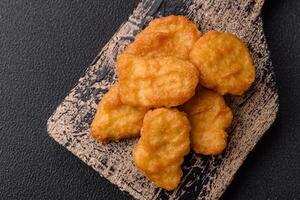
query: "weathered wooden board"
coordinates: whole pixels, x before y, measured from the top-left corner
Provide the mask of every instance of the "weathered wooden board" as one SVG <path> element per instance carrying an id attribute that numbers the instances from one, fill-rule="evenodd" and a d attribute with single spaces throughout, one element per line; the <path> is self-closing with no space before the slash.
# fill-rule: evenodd
<path id="1" fill-rule="evenodd" d="M 278 108 L 278 98 L 273 70 L 269 56 L 263 30 L 260 10 L 263 4 L 263 0 L 181 0 L 143 0 L 137 7 L 127 21 L 120 28 L 106 45 L 86 72 L 84 76 L 80 78 L 78 84 L 73 88 L 48 121 L 48 131 L 50 136 L 96 170 L 99 174 L 118 186 L 121 190 L 126 191 L 137 199 L 218 199 L 224 191 L 247 155 L 270 126 L 275 119 Z M 207 157 L 196 155 L 191 152 L 185 159 L 183 166 L 184 176 L 178 189 L 172 192 L 167 192 L 156 187 L 151 183 L 134 167 L 131 157 L 132 146 L 136 143 L 136 139 L 124 140 L 117 143 L 113 142 L 103 145 L 96 142 L 89 134 L 89 128 L 95 112 L 96 105 L 101 99 L 111 83 L 117 80 L 115 68 L 115 57 L 152 18 L 171 14 L 185 15 L 195 22 L 203 32 L 212 29 L 234 33 L 246 42 L 254 58 L 256 70 L 256 80 L 254 86 L 242 97 L 228 97 L 229 104 L 234 111 L 234 121 L 231 129 L 228 147 L 222 155 L 214 157 Z"/>

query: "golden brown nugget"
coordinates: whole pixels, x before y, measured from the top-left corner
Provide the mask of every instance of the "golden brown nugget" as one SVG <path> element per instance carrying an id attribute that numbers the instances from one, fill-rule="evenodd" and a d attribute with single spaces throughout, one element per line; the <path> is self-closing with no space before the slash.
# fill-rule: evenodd
<path id="1" fill-rule="evenodd" d="M 121 100 L 125 105 L 148 107 L 170 107 L 179 105 L 184 103 L 194 95 L 196 87 L 198 83 L 198 76 L 199 76 L 197 68 L 189 62 L 173 57 L 147 57 L 135 56 L 127 54 L 118 55 L 117 62 L 117 68 L 119 76 L 120 92 Z"/>
<path id="2" fill-rule="evenodd" d="M 218 92 L 219 94 L 223 95 L 227 93 L 235 95 L 242 95 L 251 85 L 254 81 L 255 77 L 255 71 L 250 53 L 244 43 L 238 38 L 232 34 L 214 31 L 210 31 L 198 40 L 190 52 L 190 60 L 198 67 L 200 74 L 200 83 L 204 86 Z"/>
<path id="3" fill-rule="evenodd" d="M 183 110 L 187 113 L 192 127 L 191 136 L 191 145 L 195 152 L 205 155 L 216 155 L 221 153 L 225 149 L 227 142 L 227 134 L 225 130 L 229 127 L 232 121 L 233 115 L 231 109 L 226 105 L 223 97 L 217 93 L 207 89 L 201 88 L 193 98 L 183 105 Z"/>
<path id="4" fill-rule="evenodd" d="M 119 91 L 119 87 L 117 83 L 111 86 L 109 91 L 105 94 L 100 102 L 97 107 L 97 111 L 91 126 L 91 135 L 98 140 L 102 142 L 106 142 L 112 140 L 116 141 L 124 138 L 129 138 L 139 136 L 139 133 L 142 126 L 142 122 L 147 109 L 134 107 L 122 104 L 120 100 Z"/>
<path id="5" fill-rule="evenodd" d="M 190 124 L 184 112 L 180 112 L 176 109 L 159 108 L 146 113 L 141 131 L 141 137 L 137 144 L 133 150 L 133 160 L 137 167 L 144 173 L 147 178 L 155 183 L 159 187 L 169 190 L 174 190 L 178 185 L 182 176 L 181 164 L 183 163 L 184 157 L 189 151 L 190 147 L 189 133 L 191 129 Z"/>
<path id="6" fill-rule="evenodd" d="M 188 59 L 190 50 L 197 40 L 200 38 L 201 32 L 198 30 L 196 25 L 184 16 L 169 16 L 156 19 L 150 22 L 148 26 L 140 33 L 136 36 L 135 41 L 126 48 L 124 52 L 129 54 L 145 56 L 174 56 L 181 59 Z"/>

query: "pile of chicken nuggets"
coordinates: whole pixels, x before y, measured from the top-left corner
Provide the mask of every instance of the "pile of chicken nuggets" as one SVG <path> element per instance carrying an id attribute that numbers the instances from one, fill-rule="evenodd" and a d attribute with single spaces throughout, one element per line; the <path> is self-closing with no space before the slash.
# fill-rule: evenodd
<path id="1" fill-rule="evenodd" d="M 116 63 L 119 79 L 104 96 L 98 106 L 97 111 L 91 126 L 91 135 L 100 142 L 117 141 L 124 138 L 141 137 L 133 149 L 133 160 L 138 169 L 150 180 L 158 186 L 167 190 L 175 190 L 179 184 L 182 174 L 181 166 L 184 160 L 184 156 L 189 153 L 191 147 L 196 153 L 204 155 L 216 155 L 222 153 L 227 143 L 227 130 L 230 126 L 234 115 L 222 96 L 226 94 L 241 95 L 251 86 L 255 78 L 255 71 L 251 55 L 243 42 L 233 34 L 222 32 L 212 31 L 202 34 L 194 23 L 183 16 L 168 16 L 152 20 L 147 27 L 137 35 L 133 43 L 129 44 L 122 54 L 118 55 Z"/>

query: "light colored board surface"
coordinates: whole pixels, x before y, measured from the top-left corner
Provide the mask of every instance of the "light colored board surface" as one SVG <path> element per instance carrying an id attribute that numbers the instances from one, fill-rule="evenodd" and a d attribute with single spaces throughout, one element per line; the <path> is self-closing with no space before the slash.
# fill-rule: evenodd
<path id="1" fill-rule="evenodd" d="M 275 119 L 278 108 L 278 98 L 273 71 L 263 31 L 260 10 L 264 1 L 242 0 L 233 1 L 209 0 L 200 0 L 196 1 L 186 0 L 182 1 L 142 0 L 128 20 L 120 28 L 102 50 L 90 67 L 53 114 L 48 121 L 48 129 L 49 135 L 98 172 L 122 190 L 127 192 L 137 199 L 216 199 L 220 197 L 247 155 L 270 126 Z M 228 97 L 228 101 L 235 114 L 233 124 L 230 133 L 228 147 L 222 155 L 214 157 L 205 157 L 196 155 L 192 152 L 186 157 L 183 166 L 184 176 L 178 189 L 172 192 L 167 192 L 156 187 L 151 183 L 134 167 L 131 157 L 132 146 L 136 143 L 136 139 L 123 140 L 117 143 L 113 142 L 103 145 L 96 142 L 89 134 L 89 127 L 95 113 L 96 106 L 111 83 L 117 79 L 115 68 L 115 57 L 152 18 L 162 15 L 169 15 L 172 14 L 182 14 L 187 16 L 197 24 L 203 33 L 212 29 L 234 33 L 245 41 L 252 53 L 256 69 L 256 81 L 249 91 L 242 97 Z"/>

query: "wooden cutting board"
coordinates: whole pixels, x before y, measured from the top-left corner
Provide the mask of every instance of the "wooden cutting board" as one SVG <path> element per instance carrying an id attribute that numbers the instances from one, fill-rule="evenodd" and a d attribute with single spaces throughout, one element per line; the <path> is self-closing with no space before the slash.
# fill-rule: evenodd
<path id="1" fill-rule="evenodd" d="M 263 26 L 260 13 L 264 0 L 173 0 L 143 0 L 138 5 L 134 12 L 112 37 L 93 62 L 87 69 L 84 76 L 79 79 L 78 83 L 70 92 L 48 120 L 48 132 L 51 137 L 66 148 L 108 180 L 137 199 L 218 199 L 230 183 L 237 170 L 258 141 L 271 125 L 275 119 L 279 104 L 274 74 L 263 30 Z M 256 69 L 256 81 L 248 92 L 242 97 L 227 97 L 230 106 L 234 112 L 234 120 L 229 133 L 229 141 L 227 149 L 222 155 L 211 157 L 197 155 L 192 152 L 186 156 L 183 166 L 184 175 L 179 188 L 171 193 L 157 187 L 146 179 L 136 168 L 133 164 L 131 156 L 132 147 L 138 139 L 128 139 L 103 145 L 95 141 L 89 134 L 90 125 L 96 110 L 96 106 L 110 85 L 118 79 L 115 69 L 115 59 L 117 54 L 123 50 L 125 46 L 133 40 L 135 35 L 152 19 L 160 16 L 173 15 L 185 15 L 197 24 L 202 32 L 210 30 L 227 31 L 235 34 L 245 42 L 252 53 Z"/>

